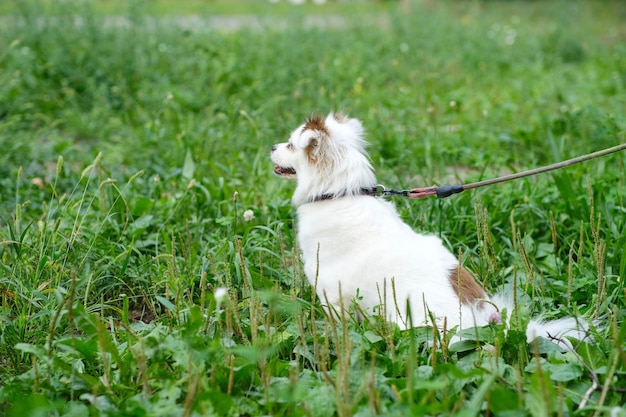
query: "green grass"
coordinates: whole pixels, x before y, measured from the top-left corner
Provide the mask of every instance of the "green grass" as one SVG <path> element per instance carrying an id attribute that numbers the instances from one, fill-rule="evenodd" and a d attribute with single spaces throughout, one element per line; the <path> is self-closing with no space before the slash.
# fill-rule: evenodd
<path id="1" fill-rule="evenodd" d="M 0 400 L 0 416 L 203 416 L 536 415 L 625 415 L 626 389 L 626 233 L 626 157 L 623 153 L 540 176 L 462 194 L 445 200 L 395 200 L 402 215 L 416 229 L 442 236 L 490 291 L 515 291 L 519 309 L 508 332 L 499 325 L 469 335 L 475 342 L 450 345 L 425 328 L 402 331 L 373 317 L 359 323 L 347 312 L 338 321 L 325 317 L 302 272 L 294 237 L 294 211 L 288 202 L 294 185 L 274 178 L 268 151 L 313 111 L 341 110 L 362 119 L 368 130 L 371 156 L 381 182 L 396 188 L 477 180 L 543 165 L 626 141 L 626 32 L 622 26 L 626 8 L 620 2 L 571 2 L 445 2 L 412 6 L 400 12 L 394 4 L 364 5 L 356 19 L 336 4 L 327 13 L 345 16 L 344 27 L 303 28 L 304 13 L 279 13 L 285 28 L 245 29 L 230 33 L 182 28 L 168 20 L 154 20 L 147 4 L 130 2 L 117 14 L 128 17 L 131 25 L 112 26 L 105 3 L 48 3 L 42 12 L 36 3 L 11 3 L 0 33 Z M 522 335 L 525 320 L 540 313 L 551 319 L 573 314 L 600 321 L 595 342 L 578 345 L 576 352 L 558 352 L 548 341 L 527 346 Z M 255 212 L 253 221 L 243 220 L 246 209 Z M 227 288 L 227 296 L 215 298 L 217 288 Z"/>
<path id="2" fill-rule="evenodd" d="M 0 4 L 0 13 L 8 13 L 23 7 L 37 7 L 37 14 L 63 14 L 67 9 L 81 3 L 88 3 L 92 10 L 102 16 L 117 16 L 125 14 L 134 9 L 141 9 L 144 14 L 151 16 L 177 16 L 198 15 L 207 17 L 228 15 L 283 16 L 303 13 L 318 15 L 328 15 L 338 13 L 371 13 L 384 12 L 394 8 L 396 2 L 387 0 L 374 2 L 367 0 L 354 0 L 347 2 L 341 2 L 331 1 L 321 6 L 308 1 L 303 4 L 295 5 L 286 0 L 280 1 L 272 4 L 267 0 L 188 0 L 180 1 L 158 0 L 66 0 L 60 6 L 58 1 L 50 0 L 8 0 Z"/>

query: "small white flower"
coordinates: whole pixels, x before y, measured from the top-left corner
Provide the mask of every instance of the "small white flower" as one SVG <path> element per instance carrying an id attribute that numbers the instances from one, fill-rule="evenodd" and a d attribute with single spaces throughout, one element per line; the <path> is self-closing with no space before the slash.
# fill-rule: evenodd
<path id="1" fill-rule="evenodd" d="M 455 100 L 451 100 L 449 103 L 449 106 L 452 108 L 456 107 L 457 104 Z"/>
<path id="2" fill-rule="evenodd" d="M 517 31 L 509 28 L 506 33 L 504 42 L 505 42 L 506 45 L 510 45 L 509 46 L 514 44 L 517 36 Z"/>
<path id="3" fill-rule="evenodd" d="M 497 352 L 496 347 L 490 344 L 486 344 L 481 348 L 485 351 L 491 354 L 495 354 Z"/>
<path id="4" fill-rule="evenodd" d="M 495 311 L 491 313 L 488 319 L 488 322 L 491 324 L 502 324 L 502 317 L 500 313 L 501 312 Z"/>
<path id="5" fill-rule="evenodd" d="M 246 222 L 250 222 L 251 221 L 255 218 L 254 213 L 252 210 L 247 210 L 243 212 L 243 217 Z"/>
<path id="6" fill-rule="evenodd" d="M 217 304 L 219 305 L 224 299 L 228 297 L 228 289 L 224 287 L 219 287 L 215 289 L 214 296 L 215 299 Z"/>

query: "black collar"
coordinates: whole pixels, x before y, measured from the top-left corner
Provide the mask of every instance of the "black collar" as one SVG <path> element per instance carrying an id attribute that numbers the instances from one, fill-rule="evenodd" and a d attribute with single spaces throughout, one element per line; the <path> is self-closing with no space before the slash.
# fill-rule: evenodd
<path id="1" fill-rule="evenodd" d="M 344 197 L 350 194 L 322 194 L 314 198 L 309 202 L 316 202 L 320 201 L 331 200 Z M 377 196 L 379 191 L 378 187 L 372 187 L 370 188 L 361 188 L 359 193 L 355 195 Z"/>

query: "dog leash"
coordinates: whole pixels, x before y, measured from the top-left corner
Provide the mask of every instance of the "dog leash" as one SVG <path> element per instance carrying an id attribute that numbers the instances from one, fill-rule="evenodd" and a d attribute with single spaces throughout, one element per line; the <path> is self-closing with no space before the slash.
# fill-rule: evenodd
<path id="1" fill-rule="evenodd" d="M 415 188 L 407 190 L 399 190 L 387 189 L 382 185 L 377 185 L 377 195 L 386 197 L 396 195 L 412 198 L 420 198 L 432 196 L 436 196 L 439 198 L 445 198 L 469 189 L 473 189 L 504 182 L 525 177 L 536 175 L 542 173 L 547 172 L 617 152 L 622 151 L 626 149 L 626 143 L 620 145 L 570 159 L 542 167 L 513 174 L 506 175 L 492 179 L 466 184 L 461 184 L 437 186 L 433 186 L 422 188 Z"/>

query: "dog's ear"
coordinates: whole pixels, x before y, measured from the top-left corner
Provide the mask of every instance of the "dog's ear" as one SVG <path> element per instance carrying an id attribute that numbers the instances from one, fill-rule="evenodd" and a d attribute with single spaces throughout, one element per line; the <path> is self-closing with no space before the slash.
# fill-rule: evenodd
<path id="1" fill-rule="evenodd" d="M 299 136 L 298 147 L 302 148 L 306 154 L 308 159 L 312 162 L 316 161 L 319 155 L 322 150 L 322 146 L 323 142 L 326 138 L 327 134 L 323 131 L 315 130 L 306 130 Z"/>
<path id="2" fill-rule="evenodd" d="M 305 149 L 306 154 L 309 160 L 309 161 L 313 162 L 317 160 L 320 150 L 320 137 L 318 136 L 311 136 Z"/>
<path id="3" fill-rule="evenodd" d="M 306 120 L 299 137 L 298 144 L 300 148 L 304 149 L 307 155 L 310 160 L 316 160 L 320 150 L 320 145 L 322 140 L 329 135 L 329 133 L 324 116 L 318 114 L 314 114 Z"/>

